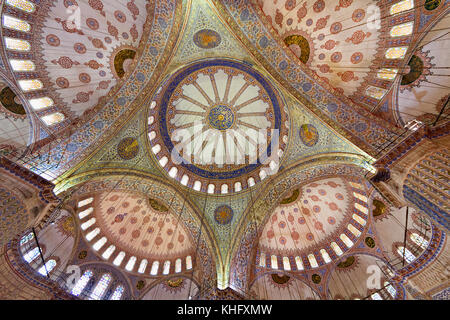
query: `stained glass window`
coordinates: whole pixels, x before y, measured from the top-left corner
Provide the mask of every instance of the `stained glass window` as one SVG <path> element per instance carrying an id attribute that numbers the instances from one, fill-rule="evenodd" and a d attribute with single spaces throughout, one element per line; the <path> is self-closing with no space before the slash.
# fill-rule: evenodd
<path id="1" fill-rule="evenodd" d="M 88 271 L 85 271 L 71 291 L 71 293 L 72 295 L 79 296 L 83 290 L 86 286 L 88 282 L 93 275 L 92 271 L 90 270 L 86 270 Z"/>
<path id="2" fill-rule="evenodd" d="M 14 72 L 15 71 L 19 72 L 22 71 L 34 71 L 35 69 L 35 64 L 30 60 L 22 60 L 10 59 L 9 61 Z"/>
<path id="3" fill-rule="evenodd" d="M 353 188 L 361 190 L 363 187 L 361 184 L 351 181 L 349 182 L 350 184 Z"/>
<path id="4" fill-rule="evenodd" d="M 302 260 L 298 255 L 295 259 L 296 265 L 298 270 L 304 270 L 304 268 Z"/>
<path id="5" fill-rule="evenodd" d="M 152 265 L 151 271 L 151 275 L 157 275 L 159 267 L 159 263 L 158 261 L 154 261 Z"/>
<path id="6" fill-rule="evenodd" d="M 397 37 L 404 36 L 412 34 L 413 30 L 413 22 L 409 22 L 407 23 L 395 26 L 391 29 L 390 33 L 391 37 Z"/>
<path id="7" fill-rule="evenodd" d="M 48 126 L 50 126 L 58 123 L 63 121 L 65 117 L 64 116 L 62 113 L 56 112 L 45 116 L 44 116 L 41 118 L 44 123 Z M 83 230 L 85 230 L 84 228 Z"/>
<path id="8" fill-rule="evenodd" d="M 329 255 L 325 249 L 321 249 L 320 252 L 322 256 L 323 260 L 324 258 L 325 263 L 327 263 L 331 262 L 331 259 Z"/>
<path id="9" fill-rule="evenodd" d="M 79 214 L 79 218 L 81 219 L 84 219 L 86 217 L 91 213 L 93 212 L 93 207 L 91 207 L 87 209 L 83 211 L 82 210 Z"/>
<path id="10" fill-rule="evenodd" d="M 390 48 L 386 51 L 385 56 L 388 59 L 403 59 L 405 56 L 408 49 L 408 47 L 393 47 L 391 48 Z"/>
<path id="11" fill-rule="evenodd" d="M 32 29 L 31 28 L 30 24 L 25 21 L 16 18 L 8 15 L 3 15 L 3 26 L 7 28 L 13 29 L 19 31 L 28 32 Z"/>
<path id="12" fill-rule="evenodd" d="M 96 252 L 97 251 L 102 248 L 105 243 L 107 242 L 107 238 L 105 237 L 103 237 L 97 241 L 93 246 L 93 248 Z"/>
<path id="13" fill-rule="evenodd" d="M 290 262 L 288 257 L 283 257 L 283 266 L 284 270 L 290 271 L 291 269 L 291 267 Z"/>
<path id="14" fill-rule="evenodd" d="M 28 262 L 29 263 L 33 261 L 39 254 L 39 248 L 37 247 L 28 252 L 23 256 L 24 260 Z"/>
<path id="15" fill-rule="evenodd" d="M 389 69 L 385 68 L 378 71 L 377 76 L 379 79 L 388 80 L 393 80 L 396 76 L 398 72 L 398 69 Z"/>
<path id="16" fill-rule="evenodd" d="M 378 294 L 380 293 L 375 293 L 371 295 L 372 300 L 383 300 L 383 298 Z"/>
<path id="17" fill-rule="evenodd" d="M 19 85 L 23 91 L 28 92 L 26 91 L 39 90 L 43 88 L 43 84 L 40 80 L 36 79 L 32 79 L 34 80 L 20 80 L 18 81 Z"/>
<path id="18" fill-rule="evenodd" d="M 97 236 L 100 232 L 100 228 L 95 228 L 95 229 L 89 232 L 86 236 L 86 240 L 90 241 Z"/>
<path id="19" fill-rule="evenodd" d="M 331 247 L 335 252 L 338 256 L 341 256 L 343 253 L 341 249 L 337 244 L 336 242 L 332 242 L 330 245 Z"/>
<path id="20" fill-rule="evenodd" d="M 52 270 L 53 270 L 57 263 L 56 262 L 53 258 L 45 263 L 45 266 L 40 267 L 40 269 L 38 271 L 40 274 L 46 276 L 48 272 L 49 275 Z"/>
<path id="21" fill-rule="evenodd" d="M 31 231 L 30 233 L 22 237 L 20 241 L 20 245 L 24 245 L 25 244 L 34 238 L 34 235 Z"/>
<path id="22" fill-rule="evenodd" d="M 412 0 L 403 0 L 391 6 L 390 13 L 392 15 L 396 14 L 412 9 L 414 6 L 414 1 Z"/>
<path id="23" fill-rule="evenodd" d="M 428 247 L 429 243 L 427 240 L 418 234 L 416 233 L 412 233 L 410 236 L 411 240 L 423 249 L 426 249 Z"/>
<path id="24" fill-rule="evenodd" d="M 125 252 L 123 251 L 121 251 L 116 257 L 113 262 L 114 265 L 119 266 L 120 266 L 122 262 L 125 257 Z"/>
<path id="25" fill-rule="evenodd" d="M 180 273 L 182 270 L 182 263 L 181 259 L 177 259 L 175 263 L 175 271 L 176 273 Z"/>
<path id="26" fill-rule="evenodd" d="M 117 287 L 114 292 L 110 299 L 111 300 L 120 300 L 120 299 L 124 292 L 124 287 L 120 285 L 120 286 Z"/>
<path id="27" fill-rule="evenodd" d="M 48 97 L 43 97 L 41 98 L 33 99 L 29 100 L 30 104 L 34 110 L 41 110 L 49 107 L 53 105 L 54 103 L 52 99 Z"/>
<path id="28" fill-rule="evenodd" d="M 416 258 L 408 249 L 403 247 L 404 246 L 400 246 L 397 248 L 397 252 L 403 260 L 403 255 L 404 255 L 406 262 L 409 263 L 413 262 Z"/>
<path id="29" fill-rule="evenodd" d="M 95 300 L 100 300 L 104 294 L 110 283 L 112 278 L 110 274 L 104 274 L 99 281 L 90 295 L 90 299 Z"/>
<path id="30" fill-rule="evenodd" d="M 366 91 L 366 94 L 371 97 L 379 100 L 382 98 L 387 91 L 387 90 L 380 88 L 372 86 L 369 86 Z"/>
<path id="31" fill-rule="evenodd" d="M 354 215 L 352 216 L 354 220 L 358 222 L 360 225 L 365 226 L 366 222 L 363 218 L 356 214 L 352 214 Z"/>
<path id="32" fill-rule="evenodd" d="M 19 9 L 26 12 L 31 13 L 35 10 L 35 8 L 34 4 L 29 1 L 25 0 L 8 0 L 5 2 L 9 5 Z"/>
<path id="33" fill-rule="evenodd" d="M 16 39 L 7 37 L 3 38 L 5 39 L 6 48 L 10 50 L 25 51 L 29 51 L 31 48 L 31 46 L 29 42 L 25 40 L 20 39 Z"/>
<path id="34" fill-rule="evenodd" d="M 266 266 L 266 257 L 265 253 L 261 253 L 260 256 L 259 266 L 264 267 Z"/>
<path id="35" fill-rule="evenodd" d="M 392 297 L 393 298 L 397 297 L 396 296 L 396 290 L 389 282 L 385 282 L 384 285 L 386 288 L 388 292 Z"/>
<path id="36" fill-rule="evenodd" d="M 357 237 L 358 237 L 362 234 L 361 233 L 354 225 L 350 224 L 348 224 L 347 229 L 353 234 Z"/>
<path id="37" fill-rule="evenodd" d="M 192 269 L 192 260 L 191 256 L 187 256 L 186 259 L 186 269 L 188 270 Z"/>
<path id="38" fill-rule="evenodd" d="M 318 264 L 314 255 L 315 254 L 309 254 L 308 257 L 308 259 L 312 268 L 317 268 L 318 266 Z"/>

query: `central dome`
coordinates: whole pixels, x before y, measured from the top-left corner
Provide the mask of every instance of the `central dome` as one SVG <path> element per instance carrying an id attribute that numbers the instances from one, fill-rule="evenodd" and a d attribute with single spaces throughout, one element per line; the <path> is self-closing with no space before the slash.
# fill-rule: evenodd
<path id="1" fill-rule="evenodd" d="M 225 105 L 217 105 L 210 109 L 208 115 L 208 123 L 210 127 L 218 130 L 225 130 L 229 129 L 233 126 L 235 117 L 233 112 L 231 108 Z"/>
<path id="2" fill-rule="evenodd" d="M 162 167 L 168 171 L 170 176 L 178 180 L 183 184 L 196 190 L 212 193 L 224 193 L 240 191 L 255 184 L 277 170 L 280 158 L 286 145 L 287 137 L 287 117 L 280 97 L 273 86 L 264 76 L 247 64 L 230 60 L 218 59 L 198 62 L 178 71 L 166 81 L 150 108 L 149 125 L 149 134 L 152 150 Z"/>

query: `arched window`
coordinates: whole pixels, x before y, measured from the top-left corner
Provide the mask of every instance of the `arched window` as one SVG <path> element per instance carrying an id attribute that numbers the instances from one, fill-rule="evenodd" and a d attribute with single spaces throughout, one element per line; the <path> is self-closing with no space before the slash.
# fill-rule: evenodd
<path id="1" fill-rule="evenodd" d="M 416 244 L 423 249 L 425 249 L 428 247 L 429 243 L 427 240 L 417 233 L 412 233 L 410 236 L 411 240 Z"/>
<path id="2" fill-rule="evenodd" d="M 304 270 L 304 266 L 303 265 L 302 260 L 298 255 L 295 259 L 296 264 L 297 268 L 297 270 Z"/>
<path id="3" fill-rule="evenodd" d="M 272 255 L 271 258 L 271 265 L 272 269 L 278 269 L 278 260 L 276 255 Z"/>
<path id="4" fill-rule="evenodd" d="M 390 14 L 392 15 L 400 13 L 408 10 L 413 9 L 414 5 L 414 1 L 412 0 L 403 0 L 391 6 L 390 10 Z"/>
<path id="5" fill-rule="evenodd" d="M 163 274 L 165 275 L 169 274 L 170 270 L 170 268 L 171 262 L 168 260 L 164 262 L 163 269 Z"/>
<path id="6" fill-rule="evenodd" d="M 3 26 L 7 28 L 17 30 L 17 31 L 28 32 L 32 29 L 31 28 L 30 24 L 23 20 L 15 18 L 11 16 L 7 15 L 3 15 Z"/>
<path id="7" fill-rule="evenodd" d="M 264 267 L 266 266 L 266 257 L 265 253 L 261 252 L 260 256 L 259 265 L 259 266 Z"/>
<path id="8" fill-rule="evenodd" d="M 125 257 L 125 252 L 123 251 L 121 251 L 116 257 L 113 262 L 114 265 L 119 266 L 120 266 L 122 262 Z"/>
<path id="9" fill-rule="evenodd" d="M 323 260 L 324 258 L 325 263 L 327 263 L 331 262 L 331 259 L 329 255 L 325 249 L 321 249 L 320 252 L 322 256 Z"/>
<path id="10" fill-rule="evenodd" d="M 47 272 L 49 275 L 50 273 L 55 267 L 57 263 L 56 262 L 53 258 L 45 263 L 45 266 L 40 267 L 38 271 L 41 275 L 46 276 L 47 276 Z"/>
<path id="11" fill-rule="evenodd" d="M 348 237 L 346 234 L 342 234 L 341 233 L 340 238 L 348 248 L 352 247 L 354 244 Z"/>
<path id="12" fill-rule="evenodd" d="M 175 271 L 176 273 L 180 273 L 182 270 L 182 263 L 181 259 L 177 259 L 175 263 Z"/>
<path id="13" fill-rule="evenodd" d="M 88 271 L 85 271 L 71 291 L 71 294 L 77 296 L 79 296 L 93 275 L 92 271 L 90 270 L 86 270 Z"/>
<path id="14" fill-rule="evenodd" d="M 4 38 L 6 47 L 8 50 L 23 51 L 29 51 L 31 50 L 31 46 L 29 42 L 25 40 L 18 39 L 6 37 Z"/>
<path id="15" fill-rule="evenodd" d="M 37 247 L 28 252 L 23 256 L 24 260 L 30 263 L 39 255 L 39 248 Z"/>
<path id="16" fill-rule="evenodd" d="M 290 262 L 288 257 L 283 257 L 283 266 L 284 270 L 290 271 L 291 269 L 291 267 Z"/>
<path id="17" fill-rule="evenodd" d="M 341 249 L 336 243 L 337 242 L 332 242 L 330 245 L 331 247 L 335 252 L 338 256 L 341 256 L 343 253 Z"/>
<path id="18" fill-rule="evenodd" d="M 109 259 L 113 252 L 115 251 L 116 247 L 114 245 L 110 245 L 105 251 L 102 255 L 103 258 L 105 259 Z"/>
<path id="19" fill-rule="evenodd" d="M 95 287 L 90 296 L 90 299 L 95 300 L 100 300 L 103 296 L 111 281 L 111 275 L 109 274 L 103 274 L 101 278 Z"/>
<path id="20" fill-rule="evenodd" d="M 187 256 L 186 259 L 186 269 L 188 270 L 192 269 L 192 260 L 191 256 Z"/>
<path id="21" fill-rule="evenodd" d="M 390 33 L 391 37 L 397 37 L 404 36 L 412 34 L 413 30 L 414 22 L 410 22 L 406 23 L 392 27 Z"/>
<path id="22" fill-rule="evenodd" d="M 115 290 L 113 294 L 110 299 L 111 300 L 120 300 L 122 295 L 123 295 L 124 291 L 124 287 L 121 285 L 119 285 Z"/>
<path id="23" fill-rule="evenodd" d="M 137 258 L 134 256 L 132 256 L 129 260 L 127 264 L 126 265 L 125 269 L 128 271 L 132 271 L 136 262 Z"/>
<path id="24" fill-rule="evenodd" d="M 93 197 L 92 197 L 85 199 L 78 202 L 78 208 L 80 208 L 86 206 L 88 204 L 92 203 L 93 201 Z"/>
<path id="25" fill-rule="evenodd" d="M 138 271 L 138 273 L 144 273 L 146 269 L 148 263 L 147 259 L 143 259 L 140 264 Z"/>
<path id="26" fill-rule="evenodd" d="M 410 263 L 416 259 L 415 255 L 411 253 L 408 249 L 403 247 L 404 246 L 400 246 L 397 248 L 397 252 L 402 259 L 403 259 L 403 255 L 404 256 L 407 263 Z"/>

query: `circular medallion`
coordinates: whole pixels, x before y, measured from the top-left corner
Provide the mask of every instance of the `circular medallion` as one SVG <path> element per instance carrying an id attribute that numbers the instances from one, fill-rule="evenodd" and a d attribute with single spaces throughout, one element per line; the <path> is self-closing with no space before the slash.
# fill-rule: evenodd
<path id="1" fill-rule="evenodd" d="M 208 116 L 208 122 L 210 126 L 211 127 L 218 130 L 226 130 L 232 127 L 232 126 L 234 122 L 234 115 L 232 110 L 228 107 L 224 105 L 217 105 L 210 109 Z"/>
<path id="2" fill-rule="evenodd" d="M 226 225 L 230 223 L 233 217 L 233 211 L 229 206 L 225 205 L 220 205 L 222 206 L 217 207 L 214 212 L 214 218 L 217 223 L 222 225 Z"/>
<path id="3" fill-rule="evenodd" d="M 315 145 L 318 142 L 319 138 L 319 134 L 317 129 L 313 125 L 309 124 L 306 124 L 302 125 L 299 131 L 301 141 L 302 141 L 305 146 L 311 147 Z"/>
<path id="4" fill-rule="evenodd" d="M 194 43 L 199 47 L 203 49 L 209 49 L 217 47 L 221 42 L 221 37 L 216 31 L 208 29 L 204 29 L 199 31 L 194 34 L 193 39 Z"/>
<path id="5" fill-rule="evenodd" d="M 200 61 L 181 69 L 165 82 L 155 100 L 151 103 L 148 124 L 150 144 L 159 164 L 166 170 L 171 177 L 179 181 L 184 185 L 198 191 L 213 193 L 226 193 L 243 190 L 261 181 L 261 171 L 269 175 L 270 170 L 278 167 L 288 139 L 287 116 L 281 100 L 273 85 L 249 65 L 235 61 L 223 59 Z"/>
<path id="6" fill-rule="evenodd" d="M 124 138 L 118 145 L 117 148 L 117 152 L 120 157 L 124 160 L 130 160 L 134 158 L 138 154 L 139 148 L 139 144 L 137 140 L 135 138 L 131 137 L 126 137 L 128 138 Z"/>

